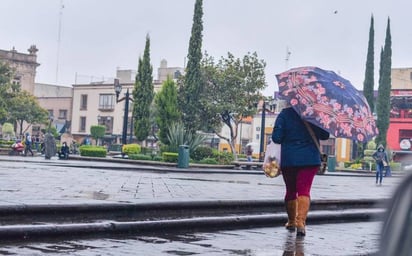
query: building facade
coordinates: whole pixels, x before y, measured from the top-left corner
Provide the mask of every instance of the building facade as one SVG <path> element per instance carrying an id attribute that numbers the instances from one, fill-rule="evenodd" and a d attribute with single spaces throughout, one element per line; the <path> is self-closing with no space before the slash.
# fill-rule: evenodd
<path id="1" fill-rule="evenodd" d="M 40 65 L 37 61 L 37 52 L 38 50 L 34 44 L 28 50 L 28 54 L 24 53 L 17 52 L 14 47 L 9 51 L 4 50 L 0 50 L 0 61 L 7 63 L 10 67 L 14 69 L 15 73 L 13 80 L 14 83 L 19 83 L 22 89 L 27 91 L 33 94 L 35 85 L 36 68 Z"/>
<path id="2" fill-rule="evenodd" d="M 47 84 L 36 83 L 35 85 L 33 94 L 38 100 L 40 106 L 45 109 L 49 111 L 49 118 L 51 119 L 52 125 L 56 127 L 58 133 L 71 133 L 72 102 L 73 96 L 73 87 L 55 85 Z M 32 127 L 32 135 L 40 135 L 41 125 L 34 124 Z"/>

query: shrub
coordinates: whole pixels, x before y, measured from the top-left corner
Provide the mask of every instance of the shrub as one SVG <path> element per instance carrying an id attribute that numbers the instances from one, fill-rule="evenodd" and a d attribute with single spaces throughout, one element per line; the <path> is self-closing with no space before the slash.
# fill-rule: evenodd
<path id="1" fill-rule="evenodd" d="M 150 155 L 138 154 L 129 154 L 128 157 L 129 159 L 136 160 L 152 160 L 152 157 Z"/>
<path id="2" fill-rule="evenodd" d="M 107 153 L 107 151 L 105 147 L 99 146 L 85 145 L 83 145 L 79 147 L 80 153 L 81 156 L 100 157 L 106 157 Z"/>
<path id="3" fill-rule="evenodd" d="M 375 150 L 377 145 L 376 144 L 375 142 L 371 140 L 371 142 L 370 140 L 367 144 L 367 149 L 370 150 Z"/>
<path id="4" fill-rule="evenodd" d="M 163 161 L 163 158 L 160 156 L 156 155 L 154 156 L 153 157 L 153 161 L 160 161 L 158 162 Z"/>
<path id="5" fill-rule="evenodd" d="M 205 158 L 201 160 L 200 159 L 199 163 L 204 164 L 218 164 L 217 160 L 214 158 Z"/>
<path id="6" fill-rule="evenodd" d="M 190 158 L 191 158 L 196 161 L 199 161 L 206 158 L 210 158 L 213 157 L 213 149 L 209 147 L 201 146 L 200 146 L 193 151 L 194 152 L 189 152 L 190 154 Z"/>
<path id="7" fill-rule="evenodd" d="M 178 152 L 178 149 L 180 145 L 188 145 L 189 147 L 189 152 L 194 151 L 198 147 L 206 140 L 206 136 L 196 133 L 192 133 L 188 131 L 186 131 L 184 127 L 181 123 L 178 123 L 170 125 L 167 136 L 169 142 L 169 146 L 168 150 L 171 152 Z"/>
<path id="8" fill-rule="evenodd" d="M 351 164 L 350 168 L 353 169 L 361 169 L 362 168 L 362 164 L 360 163 L 353 163 L 355 164 Z"/>
<path id="9" fill-rule="evenodd" d="M 231 164 L 233 162 L 234 158 L 233 154 L 229 152 L 221 152 L 217 150 L 213 150 L 213 158 L 215 158 L 219 164 L 226 165 Z"/>
<path id="10" fill-rule="evenodd" d="M 178 161 L 178 153 L 172 152 L 163 152 L 162 154 L 162 158 L 164 162 L 168 162 L 177 163 Z"/>
<path id="11" fill-rule="evenodd" d="M 125 144 L 127 145 L 123 145 L 122 152 L 127 155 L 130 156 L 128 155 L 135 154 L 139 154 L 141 151 L 141 146 L 138 144 Z"/>
<path id="12" fill-rule="evenodd" d="M 350 162 L 344 162 L 344 167 L 346 168 L 348 168 L 354 163 Z"/>

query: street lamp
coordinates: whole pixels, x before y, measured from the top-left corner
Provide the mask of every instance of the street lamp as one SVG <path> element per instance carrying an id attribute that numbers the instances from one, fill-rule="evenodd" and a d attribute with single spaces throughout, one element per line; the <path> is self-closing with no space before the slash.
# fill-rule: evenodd
<path id="1" fill-rule="evenodd" d="M 261 130 L 260 137 L 260 143 L 259 160 L 261 162 L 263 162 L 264 158 L 264 149 L 265 131 L 265 121 L 266 103 L 264 99 L 263 102 L 261 118 L 261 127 L 260 132 Z"/>
<path id="2" fill-rule="evenodd" d="M 127 133 L 128 119 L 129 105 L 129 101 L 133 101 L 133 99 L 131 99 L 129 93 L 129 89 L 127 89 L 125 96 L 125 97 L 119 99 L 120 92 L 122 91 L 122 86 L 119 82 L 119 79 L 114 79 L 114 88 L 116 95 L 116 103 L 118 103 L 124 100 L 125 100 L 124 117 L 123 124 L 122 139 L 122 143 L 123 145 L 127 144 Z"/>

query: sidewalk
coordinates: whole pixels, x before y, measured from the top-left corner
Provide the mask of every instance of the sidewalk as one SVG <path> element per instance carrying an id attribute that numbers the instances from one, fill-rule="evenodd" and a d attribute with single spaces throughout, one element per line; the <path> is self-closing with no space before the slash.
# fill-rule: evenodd
<path id="1" fill-rule="evenodd" d="M 281 176 L 273 179 L 265 177 L 261 171 L 251 170 L 216 169 L 192 167 L 188 169 L 180 169 L 175 167 L 134 164 L 127 162 L 113 162 L 50 159 L 46 160 L 41 157 L 16 157 L 0 156 L 1 165 L 0 170 L 0 188 L 2 192 L 0 204 L 79 203 L 98 203 L 115 202 L 128 203 L 162 201 L 213 200 L 225 199 L 238 200 L 271 199 L 282 200 L 284 195 L 284 185 Z M 383 186 L 376 186 L 374 175 L 366 173 L 349 175 L 343 172 L 336 172 L 316 176 L 312 188 L 312 199 L 376 199 L 389 198 L 399 181 L 399 177 L 384 178 Z"/>

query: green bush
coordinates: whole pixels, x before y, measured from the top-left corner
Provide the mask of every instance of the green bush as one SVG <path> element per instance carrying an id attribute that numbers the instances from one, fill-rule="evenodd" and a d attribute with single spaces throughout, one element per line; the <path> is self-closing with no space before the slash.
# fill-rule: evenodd
<path id="1" fill-rule="evenodd" d="M 344 166 L 345 168 L 349 168 L 353 163 L 354 162 L 344 162 Z"/>
<path id="2" fill-rule="evenodd" d="M 135 154 L 139 154 L 141 151 L 141 146 L 138 144 L 125 144 L 127 145 L 123 145 L 122 152 L 127 155 Z"/>
<path id="3" fill-rule="evenodd" d="M 129 154 L 128 157 L 129 159 L 136 160 L 152 160 L 152 157 L 150 155 L 138 154 Z"/>
<path id="4" fill-rule="evenodd" d="M 367 144 L 367 149 L 370 150 L 375 150 L 377 145 L 376 144 L 375 142 L 371 140 L 371 142 L 370 140 Z"/>
<path id="5" fill-rule="evenodd" d="M 214 158 L 205 158 L 201 160 L 200 159 L 199 163 L 204 164 L 218 164 L 217 160 Z"/>
<path id="6" fill-rule="evenodd" d="M 168 162 L 177 163 L 178 161 L 178 153 L 172 152 L 163 152 L 162 154 L 162 158 L 164 162 Z"/>
<path id="7" fill-rule="evenodd" d="M 107 151 L 105 147 L 101 146 L 83 145 L 79 147 L 80 153 L 81 156 L 98 157 L 106 157 L 107 153 Z"/>
<path id="8" fill-rule="evenodd" d="M 154 158 L 151 160 L 156 161 L 160 161 L 158 162 L 163 161 L 163 158 L 160 156 L 156 155 L 152 157 Z"/>
<path id="9" fill-rule="evenodd" d="M 363 151 L 365 152 L 364 153 L 365 157 L 371 157 L 374 153 L 376 150 L 372 150 L 368 149 Z"/>
<path id="10" fill-rule="evenodd" d="M 213 150 L 213 158 L 215 158 L 217 160 L 218 164 L 227 165 L 231 164 L 233 162 L 234 158 L 233 154 L 230 152 L 221 152 L 217 150 Z"/>
<path id="11" fill-rule="evenodd" d="M 198 146 L 193 152 L 189 152 L 190 154 L 190 158 L 191 158 L 196 161 L 199 161 L 206 158 L 210 158 L 213 157 L 213 149 L 209 147 L 202 146 Z"/>

